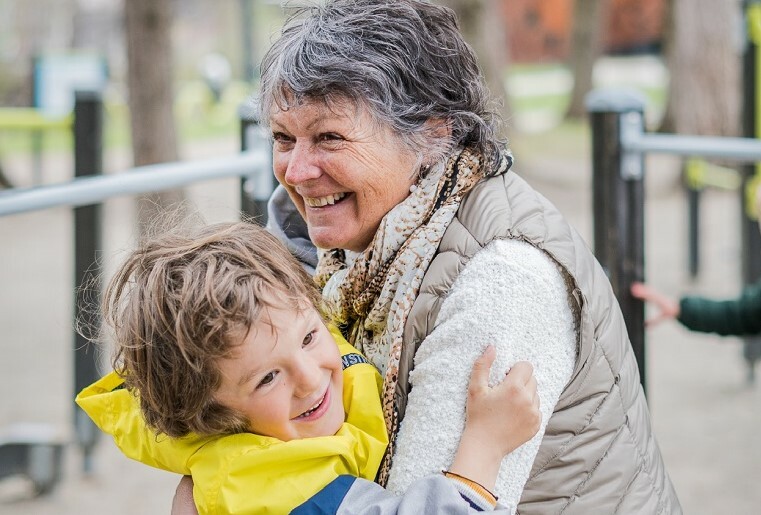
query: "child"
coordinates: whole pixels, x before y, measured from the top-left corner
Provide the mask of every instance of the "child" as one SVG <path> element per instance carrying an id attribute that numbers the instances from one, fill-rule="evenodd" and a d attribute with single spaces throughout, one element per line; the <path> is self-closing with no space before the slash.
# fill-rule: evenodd
<path id="1" fill-rule="evenodd" d="M 76 401 L 115 442 L 127 456 L 153 466 L 194 477 L 193 497 L 200 513 L 263 513 L 338 512 L 345 509 L 375 507 L 381 513 L 463 512 L 502 509 L 491 492 L 502 458 L 536 434 L 540 420 L 536 383 L 529 363 L 517 363 L 500 385 L 490 388 L 486 382 L 496 351 L 490 346 L 475 364 L 469 389 L 468 418 L 455 460 L 447 472 L 419 480 L 400 498 L 372 483 L 388 442 L 379 397 L 380 375 L 335 329 L 326 327 L 319 313 L 320 297 L 309 276 L 275 237 L 251 223 L 213 225 L 189 236 L 167 235 L 145 244 L 133 252 L 108 285 L 104 299 L 104 318 L 113 329 L 117 348 L 113 372 L 81 392 Z"/>
<path id="2" fill-rule="evenodd" d="M 677 299 L 666 296 L 658 290 L 644 283 L 636 282 L 631 285 L 630 292 L 634 297 L 653 304 L 658 310 L 658 314 L 645 323 L 652 326 L 665 320 L 675 320 L 691 331 L 718 334 L 722 336 L 752 336 L 761 334 L 761 279 L 756 282 L 745 286 L 738 297 L 723 299 L 718 299 L 701 296 L 683 296 Z M 761 227 L 761 186 L 755 190 L 755 212 Z"/>
<path id="3" fill-rule="evenodd" d="M 634 297 L 654 304 L 659 312 L 655 317 L 647 321 L 649 326 L 673 318 L 688 329 L 696 332 L 715 333 L 724 336 L 751 336 L 761 333 L 761 280 L 756 283 L 746 286 L 738 297 L 727 299 L 716 299 L 700 296 L 682 296 L 679 300 L 668 297 L 647 284 L 636 282 L 631 285 L 631 292 Z"/>

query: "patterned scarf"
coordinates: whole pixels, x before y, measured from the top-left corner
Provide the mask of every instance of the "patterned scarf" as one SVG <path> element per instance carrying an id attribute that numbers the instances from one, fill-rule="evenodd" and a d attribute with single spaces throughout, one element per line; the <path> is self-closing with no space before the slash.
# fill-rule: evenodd
<path id="1" fill-rule="evenodd" d="M 509 153 L 500 154 L 497 166 L 490 170 L 485 169 L 483 156 L 467 147 L 422 175 L 406 199 L 392 209 L 383 219 L 371 243 L 363 253 L 353 255 L 340 249 L 320 250 L 315 280 L 322 289 L 328 318 L 342 328 L 349 342 L 362 351 L 384 376 L 383 409 L 390 440 L 389 447 L 378 475 L 378 483 L 386 485 L 398 426 L 398 412 L 394 399 L 405 323 L 428 267 L 436 252 L 442 237 L 457 211 L 463 197 L 483 178 L 504 174 L 510 167 L 513 159 Z"/>

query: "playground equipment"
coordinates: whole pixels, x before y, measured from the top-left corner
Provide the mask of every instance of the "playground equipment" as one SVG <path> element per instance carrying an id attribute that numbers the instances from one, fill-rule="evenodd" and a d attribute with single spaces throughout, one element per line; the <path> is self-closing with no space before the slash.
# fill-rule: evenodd
<path id="1" fill-rule="evenodd" d="M 65 183 L 0 191 L 0 217 L 62 206 L 74 208 L 75 285 L 87 284 L 91 286 L 76 292 L 74 320 L 88 327 L 98 327 L 98 320 L 83 307 L 99 303 L 100 285 L 93 279 L 100 276 L 96 253 L 101 252 L 101 202 L 112 197 L 140 194 L 178 188 L 202 181 L 240 176 L 241 210 L 244 215 L 260 222 L 266 222 L 266 202 L 274 186 L 270 151 L 251 108 L 241 108 L 241 146 L 244 151 L 234 156 L 201 161 L 169 163 L 139 167 L 114 175 L 102 176 L 103 126 L 103 101 L 99 91 L 77 91 L 73 121 L 75 168 L 75 179 Z M 19 423 L 0 429 L 0 479 L 8 475 L 23 474 L 31 479 L 38 493 L 49 492 L 60 479 L 62 455 L 67 442 L 58 437 L 52 427 Z M 97 378 L 96 354 L 83 335 L 73 331 L 74 364 L 74 395 Z M 100 433 L 88 417 L 75 405 L 73 416 L 74 431 L 76 442 L 83 455 L 83 466 L 86 472 L 92 468 L 91 455 Z"/>

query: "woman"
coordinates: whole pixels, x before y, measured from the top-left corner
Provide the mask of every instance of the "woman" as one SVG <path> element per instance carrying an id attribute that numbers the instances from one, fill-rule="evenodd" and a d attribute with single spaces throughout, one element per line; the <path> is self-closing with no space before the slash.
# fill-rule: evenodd
<path id="1" fill-rule="evenodd" d="M 522 359 L 533 362 L 544 419 L 538 435 L 505 459 L 495 492 L 508 504 L 519 501 L 519 513 L 681 513 L 651 429 L 648 411 L 622 317 L 606 276 L 582 240 L 553 206 L 511 171 L 512 158 L 497 135 L 497 121 L 473 53 L 460 34 L 452 11 L 423 1 L 336 0 L 306 10 L 290 20 L 262 62 L 260 110 L 272 133 L 274 172 L 281 185 L 271 202 L 271 229 L 315 270 L 331 319 L 384 375 L 384 414 L 392 442 L 377 481 L 398 492 L 426 473 L 447 468 L 463 426 L 468 369 L 488 343 L 498 345 L 497 370 Z M 318 249 L 316 254 L 305 243 L 311 240 Z"/>

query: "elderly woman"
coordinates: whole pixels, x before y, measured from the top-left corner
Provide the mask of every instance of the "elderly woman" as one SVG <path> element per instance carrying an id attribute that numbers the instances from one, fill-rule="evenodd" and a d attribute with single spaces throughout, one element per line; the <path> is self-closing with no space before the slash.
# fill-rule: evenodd
<path id="1" fill-rule="evenodd" d="M 680 513 L 681 509 L 653 435 L 647 407 L 621 313 L 604 272 L 577 233 L 548 201 L 512 172 L 512 158 L 497 133 L 498 123 L 473 52 L 462 38 L 451 10 L 419 0 L 330 0 L 291 19 L 262 62 L 260 112 L 272 135 L 275 174 L 281 185 L 271 202 L 271 228 L 314 270 L 331 318 L 384 375 L 383 409 L 392 443 L 376 480 L 393 491 L 402 491 L 415 479 L 449 467 L 464 423 L 467 383 L 471 365 L 489 343 L 498 345 L 497 371 L 523 359 L 534 363 L 544 419 L 538 436 L 505 458 L 495 492 L 521 513 Z"/>

